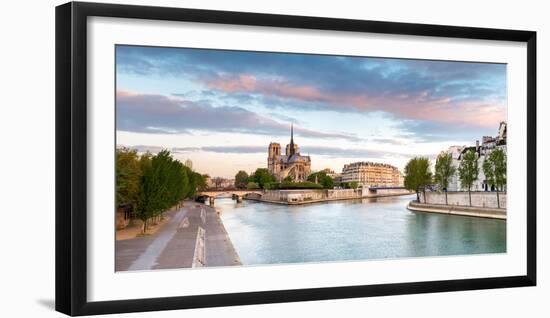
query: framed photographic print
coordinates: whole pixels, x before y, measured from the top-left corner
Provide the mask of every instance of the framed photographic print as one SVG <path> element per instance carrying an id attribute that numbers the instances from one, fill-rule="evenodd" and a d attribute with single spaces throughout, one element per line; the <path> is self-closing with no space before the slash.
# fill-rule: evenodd
<path id="1" fill-rule="evenodd" d="M 72 2 L 56 7 L 56 310 L 71 315 L 83 315 L 451 291 L 536 285 L 536 32 L 525 31 L 189 9 Z"/>

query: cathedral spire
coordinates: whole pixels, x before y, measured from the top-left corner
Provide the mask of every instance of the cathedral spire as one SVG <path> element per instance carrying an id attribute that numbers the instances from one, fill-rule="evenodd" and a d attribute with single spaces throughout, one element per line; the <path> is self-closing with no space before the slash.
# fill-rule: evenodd
<path id="1" fill-rule="evenodd" d="M 290 156 L 294 155 L 295 154 L 295 150 L 293 138 L 293 123 L 291 123 L 291 132 L 290 149 Z"/>

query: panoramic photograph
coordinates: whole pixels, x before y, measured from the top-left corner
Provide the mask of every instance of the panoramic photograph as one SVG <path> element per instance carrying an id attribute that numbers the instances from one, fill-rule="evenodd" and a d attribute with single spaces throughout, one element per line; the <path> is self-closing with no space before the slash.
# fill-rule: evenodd
<path id="1" fill-rule="evenodd" d="M 117 45 L 115 51 L 116 96 L 115 225 L 115 272 L 127 271 L 354 261 L 506 253 L 507 183 L 507 64 L 375 57 L 125 45 Z"/>

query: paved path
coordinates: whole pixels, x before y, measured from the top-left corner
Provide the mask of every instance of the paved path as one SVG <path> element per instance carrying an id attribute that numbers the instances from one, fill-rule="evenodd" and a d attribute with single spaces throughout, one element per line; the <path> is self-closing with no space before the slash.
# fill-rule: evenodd
<path id="1" fill-rule="evenodd" d="M 154 235 L 127 240 L 116 241 L 116 271 L 183 268 L 209 266 L 222 266 L 241 265 L 240 260 L 230 240 L 219 216 L 213 208 L 194 202 L 186 202 L 182 209 L 168 212 L 171 219 L 165 224 Z"/>

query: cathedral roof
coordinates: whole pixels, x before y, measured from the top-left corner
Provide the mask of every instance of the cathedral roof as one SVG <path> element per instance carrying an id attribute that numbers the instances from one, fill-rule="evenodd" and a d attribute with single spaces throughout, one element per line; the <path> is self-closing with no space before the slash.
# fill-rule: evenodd
<path id="1" fill-rule="evenodd" d="M 301 161 L 300 155 L 298 154 L 293 154 L 293 156 L 292 154 L 288 160 L 289 163 L 298 162 L 296 161 Z"/>
<path id="2" fill-rule="evenodd" d="M 299 154 L 301 153 L 295 153 L 295 154 L 289 157 L 287 161 L 288 163 L 303 162 L 308 162 L 310 161 L 310 157 L 308 156 L 303 156 Z"/>

